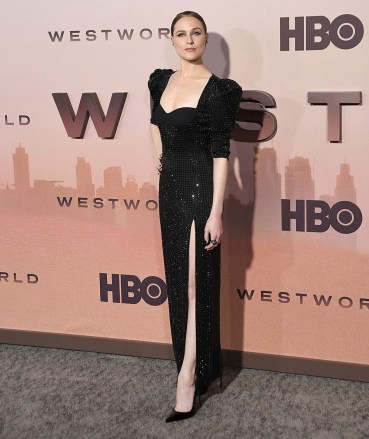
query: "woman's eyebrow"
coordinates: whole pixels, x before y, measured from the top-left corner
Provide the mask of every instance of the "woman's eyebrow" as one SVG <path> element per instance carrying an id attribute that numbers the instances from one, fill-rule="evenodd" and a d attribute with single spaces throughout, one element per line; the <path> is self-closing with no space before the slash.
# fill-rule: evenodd
<path id="1" fill-rule="evenodd" d="M 196 27 L 196 28 L 191 29 L 193 30 L 197 29 L 201 30 L 201 28 Z M 184 32 L 184 30 L 178 30 L 175 32 Z"/>

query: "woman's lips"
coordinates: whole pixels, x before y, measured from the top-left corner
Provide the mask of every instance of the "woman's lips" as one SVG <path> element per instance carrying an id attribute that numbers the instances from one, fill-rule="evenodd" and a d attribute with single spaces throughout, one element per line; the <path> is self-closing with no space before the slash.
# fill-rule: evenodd
<path id="1" fill-rule="evenodd" d="M 188 48 L 184 50 L 188 51 L 193 51 L 197 49 L 194 48 Z"/>

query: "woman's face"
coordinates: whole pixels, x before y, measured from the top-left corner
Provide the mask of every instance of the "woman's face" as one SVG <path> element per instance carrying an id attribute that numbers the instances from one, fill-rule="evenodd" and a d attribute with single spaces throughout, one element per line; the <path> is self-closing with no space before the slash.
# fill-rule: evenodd
<path id="1" fill-rule="evenodd" d="M 183 17 L 177 21 L 174 27 L 173 35 L 172 39 L 177 52 L 180 57 L 190 61 L 201 57 L 204 51 L 207 38 L 207 35 L 204 31 L 202 23 L 196 17 Z"/>

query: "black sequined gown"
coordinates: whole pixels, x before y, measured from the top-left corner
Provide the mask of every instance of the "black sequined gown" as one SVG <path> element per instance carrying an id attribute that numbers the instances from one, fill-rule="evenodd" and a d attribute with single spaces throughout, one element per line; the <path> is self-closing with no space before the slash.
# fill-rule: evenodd
<path id="1" fill-rule="evenodd" d="M 150 74 L 148 85 L 153 103 L 151 123 L 157 125 L 160 132 L 163 150 L 160 160 L 159 193 L 159 208 L 164 264 L 168 294 L 169 313 L 173 346 L 178 373 L 181 368 L 184 356 L 188 309 L 188 292 L 189 246 L 192 221 L 195 221 L 195 237 L 196 297 L 195 301 L 196 339 L 196 352 L 195 387 L 204 393 L 212 381 L 219 377 L 223 365 L 220 341 L 220 260 L 221 244 L 209 251 L 205 249 L 204 229 L 212 207 L 213 187 L 213 158 L 224 157 L 229 160 L 230 148 L 230 135 L 235 123 L 242 91 L 238 83 L 230 79 L 222 79 L 213 74 L 209 79 L 201 94 L 196 108 L 183 107 L 167 113 L 160 104 L 161 97 L 171 76 L 175 71 L 171 69 L 157 69 Z"/>

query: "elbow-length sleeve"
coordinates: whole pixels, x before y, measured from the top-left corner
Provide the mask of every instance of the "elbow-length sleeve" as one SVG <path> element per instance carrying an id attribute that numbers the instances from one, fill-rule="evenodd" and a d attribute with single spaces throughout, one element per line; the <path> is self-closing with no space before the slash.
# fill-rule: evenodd
<path id="1" fill-rule="evenodd" d="M 152 103 L 151 114 L 150 123 L 155 124 L 156 124 L 153 114 L 160 100 L 160 86 L 159 88 L 161 77 L 162 79 L 163 69 L 158 68 L 153 71 L 149 76 L 148 82 L 148 86 L 152 100 L 153 104 Z"/>
<path id="2" fill-rule="evenodd" d="M 210 151 L 213 158 L 224 157 L 229 161 L 230 149 L 230 143 L 231 133 L 235 125 L 240 101 L 242 94 L 242 88 L 237 82 L 231 79 L 225 78 L 219 81 L 217 95 L 211 97 L 210 106 Z"/>

